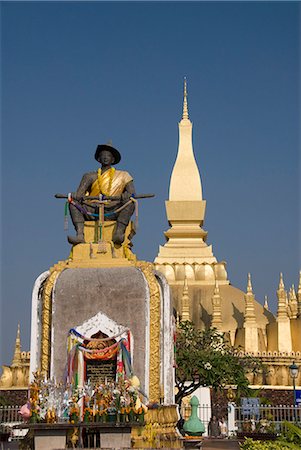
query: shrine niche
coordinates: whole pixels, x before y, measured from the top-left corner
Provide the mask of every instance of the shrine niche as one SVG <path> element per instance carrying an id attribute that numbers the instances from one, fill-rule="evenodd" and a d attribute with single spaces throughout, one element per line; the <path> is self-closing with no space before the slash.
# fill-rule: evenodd
<path id="1" fill-rule="evenodd" d="M 68 345 L 67 381 L 72 384 L 81 386 L 87 383 L 95 386 L 114 384 L 121 376 L 130 379 L 133 375 L 132 360 L 130 350 L 131 335 L 130 330 L 125 330 L 112 337 L 101 331 L 93 334 L 89 337 L 83 335 L 74 329 L 69 330 Z"/>
<path id="2" fill-rule="evenodd" d="M 108 382 L 115 382 L 117 371 L 117 354 L 119 349 L 117 341 L 108 337 L 106 334 L 99 331 L 99 332 L 91 336 L 91 340 L 85 340 L 83 344 L 86 349 L 84 354 L 85 366 L 85 382 L 89 381 L 94 385 L 106 384 Z"/>

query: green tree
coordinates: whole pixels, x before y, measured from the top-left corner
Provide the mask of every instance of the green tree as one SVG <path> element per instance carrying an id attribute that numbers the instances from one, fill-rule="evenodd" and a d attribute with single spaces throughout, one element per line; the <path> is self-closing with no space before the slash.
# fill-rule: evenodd
<path id="1" fill-rule="evenodd" d="M 256 372 L 261 369 L 261 365 L 258 359 L 244 355 L 237 349 L 233 348 L 227 340 L 224 334 L 215 329 L 210 329 L 203 331 L 195 329 L 194 325 L 188 321 L 184 321 L 178 326 L 176 337 L 176 385 L 178 389 L 176 396 L 176 403 L 181 404 L 183 397 L 192 394 L 198 387 L 203 386 L 211 387 L 215 390 L 223 389 L 227 385 L 237 385 L 237 394 L 248 396 L 250 389 L 248 388 L 249 382 L 246 377 L 246 373 L 251 371 Z"/>

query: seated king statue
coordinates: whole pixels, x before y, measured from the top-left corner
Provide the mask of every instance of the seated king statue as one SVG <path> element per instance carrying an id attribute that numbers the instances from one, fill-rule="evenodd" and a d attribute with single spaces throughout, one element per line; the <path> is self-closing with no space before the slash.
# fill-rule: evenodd
<path id="1" fill-rule="evenodd" d="M 84 235 L 84 222 L 88 220 L 97 220 L 98 206 L 87 203 L 84 198 L 86 196 L 97 197 L 101 195 L 108 196 L 119 196 L 118 200 L 112 200 L 107 202 L 104 207 L 104 220 L 109 220 L 116 221 L 116 225 L 114 230 L 112 239 L 114 244 L 120 245 L 124 242 L 126 228 L 134 211 L 135 207 L 133 202 L 129 202 L 131 196 L 135 194 L 133 179 L 129 173 L 125 171 L 117 170 L 112 166 L 117 164 L 121 161 L 121 156 L 118 150 L 109 143 L 96 146 L 95 160 L 100 163 L 102 167 L 95 171 L 84 174 L 76 192 L 71 194 L 73 202 L 69 204 L 70 216 L 76 231 L 76 237 L 68 236 L 68 243 L 75 245 L 85 242 Z"/>

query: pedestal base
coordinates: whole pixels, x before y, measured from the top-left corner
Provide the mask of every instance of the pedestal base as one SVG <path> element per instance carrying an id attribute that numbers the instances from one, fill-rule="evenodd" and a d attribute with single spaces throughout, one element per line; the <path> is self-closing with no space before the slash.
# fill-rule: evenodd
<path id="1" fill-rule="evenodd" d="M 105 221 L 101 229 L 98 227 L 98 223 L 93 221 L 86 221 L 84 229 L 85 243 L 76 245 L 73 245 L 68 264 L 69 267 L 99 267 L 100 265 L 105 267 L 124 266 L 133 265 L 131 264 L 137 260 L 131 249 L 131 242 L 128 238 L 132 230 L 132 223 L 130 222 L 126 229 L 124 241 L 122 245 L 114 245 L 112 238 L 113 233 L 116 225 L 116 221 Z"/>

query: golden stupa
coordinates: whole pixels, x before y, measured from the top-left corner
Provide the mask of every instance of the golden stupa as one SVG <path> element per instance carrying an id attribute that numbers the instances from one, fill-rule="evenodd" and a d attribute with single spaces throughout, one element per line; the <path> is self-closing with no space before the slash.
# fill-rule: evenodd
<path id="1" fill-rule="evenodd" d="M 172 290 L 175 308 L 179 317 L 183 320 L 191 320 L 200 329 L 214 327 L 227 334 L 232 345 L 242 348 L 245 353 L 260 356 L 268 369 L 260 376 L 249 375 L 250 382 L 256 385 L 287 386 L 292 384 L 288 368 L 294 360 L 300 367 L 301 363 L 301 271 L 297 295 L 292 285 L 287 295 L 281 273 L 278 291 L 278 309 L 276 318 L 269 310 L 266 298 L 263 306 L 255 298 L 252 287 L 250 273 L 248 276 L 246 293 L 231 285 L 227 274 L 225 262 L 217 260 L 213 253 L 212 246 L 207 244 L 207 232 L 202 229 L 205 216 L 206 201 L 203 199 L 201 179 L 194 155 L 192 141 L 192 123 L 189 118 L 188 109 L 186 80 L 184 80 L 184 91 L 183 114 L 179 126 L 179 143 L 177 156 L 170 180 L 169 198 L 166 202 L 166 212 L 170 228 L 165 233 L 167 242 L 159 248 L 159 252 L 154 262 L 157 270 L 165 275 Z M 301 370 L 296 383 L 301 385 Z"/>

